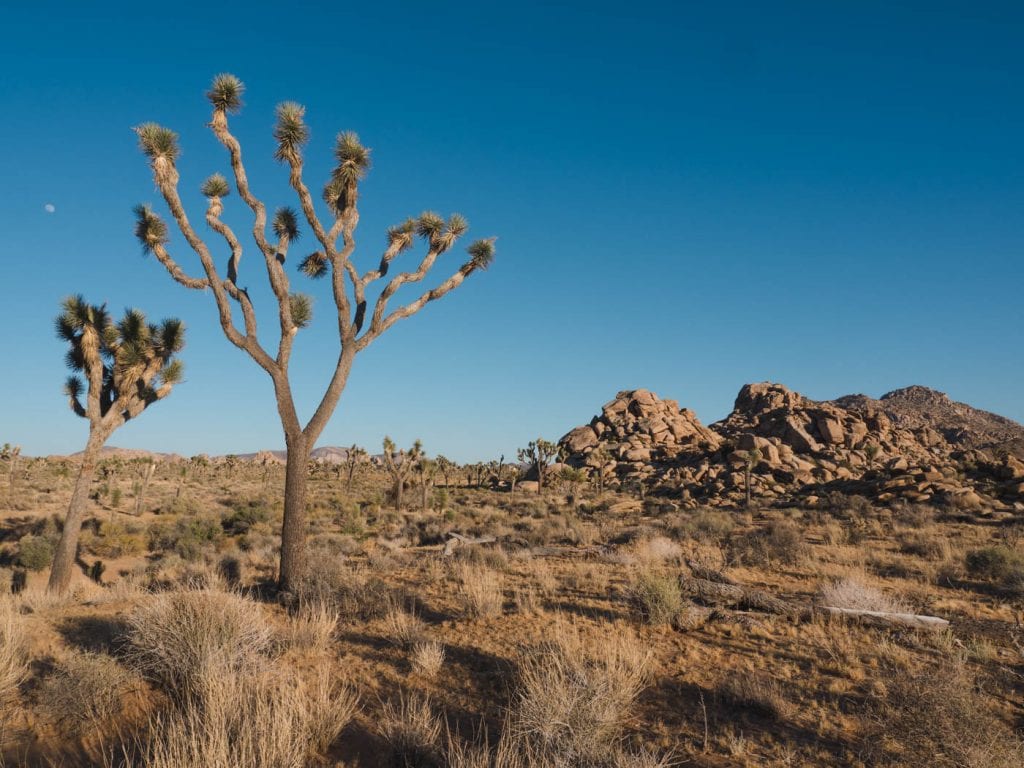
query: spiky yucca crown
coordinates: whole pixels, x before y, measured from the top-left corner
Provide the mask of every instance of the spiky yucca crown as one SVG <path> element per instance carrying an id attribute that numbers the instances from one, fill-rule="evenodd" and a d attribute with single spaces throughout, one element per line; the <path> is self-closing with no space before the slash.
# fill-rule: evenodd
<path id="1" fill-rule="evenodd" d="M 178 143 L 178 134 L 172 130 L 153 122 L 149 122 L 138 126 L 134 130 L 138 138 L 140 148 L 147 157 L 152 161 L 164 158 L 172 164 L 176 161 L 181 152 Z"/>
<path id="2" fill-rule="evenodd" d="M 244 93 L 245 87 L 241 80 L 232 74 L 224 73 L 214 77 L 210 88 L 205 95 L 215 110 L 222 111 L 233 114 L 239 112 L 242 106 L 241 98 Z"/>
<path id="3" fill-rule="evenodd" d="M 275 234 L 278 238 L 293 241 L 298 239 L 300 235 L 298 224 L 298 218 L 295 210 L 290 207 L 285 206 L 277 209 L 273 218 L 272 227 Z"/>
<path id="4" fill-rule="evenodd" d="M 278 146 L 275 152 L 275 158 L 282 161 L 297 157 L 304 145 L 308 142 L 310 134 L 308 127 L 304 121 L 305 108 L 301 105 L 294 102 L 284 102 L 276 107 L 276 121 L 273 134 Z"/>
<path id="5" fill-rule="evenodd" d="M 201 191 L 204 196 L 210 198 L 222 198 L 230 195 L 230 187 L 226 178 L 221 173 L 214 173 L 204 181 L 201 187 Z"/>
<path id="6" fill-rule="evenodd" d="M 149 205 L 139 204 L 133 210 L 136 217 L 135 235 L 142 245 L 144 253 L 148 254 L 152 252 L 155 247 L 165 245 L 168 241 L 168 229 L 166 224 L 152 209 Z"/>
<path id="7" fill-rule="evenodd" d="M 182 362 L 174 357 L 185 345 L 184 323 L 175 318 L 165 319 L 160 324 L 149 323 L 141 310 L 128 309 L 119 321 L 115 323 L 104 305 L 90 305 L 80 294 L 66 298 L 62 303 L 62 310 L 55 320 L 55 329 L 59 338 L 69 343 L 70 347 L 66 355 L 66 363 L 74 372 L 85 372 L 87 379 L 94 365 L 102 366 L 100 400 L 103 415 L 123 393 L 143 401 L 155 394 L 155 386 L 172 386 L 181 381 L 183 370 Z M 86 385 L 78 375 L 71 375 L 64 384 L 64 392 L 72 401 L 72 408 L 81 415 L 85 413 L 78 400 Z"/>

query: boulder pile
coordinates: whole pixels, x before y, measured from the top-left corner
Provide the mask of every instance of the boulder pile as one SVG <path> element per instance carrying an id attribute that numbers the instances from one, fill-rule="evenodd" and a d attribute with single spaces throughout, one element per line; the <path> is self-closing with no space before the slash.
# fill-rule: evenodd
<path id="1" fill-rule="evenodd" d="M 611 485 L 638 485 L 674 498 L 684 505 L 732 505 L 744 500 L 748 476 L 752 493 L 760 503 L 811 505 L 834 501 L 834 494 L 861 495 L 883 504 L 899 501 L 940 503 L 960 508 L 984 508 L 1024 511 L 1024 463 L 1008 447 L 1024 441 L 1024 428 L 1009 420 L 953 402 L 940 393 L 919 386 L 897 391 L 877 400 L 858 395 L 831 401 L 813 401 L 777 383 L 759 383 L 743 386 L 730 415 L 711 426 L 703 426 L 692 412 L 642 389 L 619 392 L 589 424 L 572 430 L 560 440 L 568 464 L 602 473 Z"/>

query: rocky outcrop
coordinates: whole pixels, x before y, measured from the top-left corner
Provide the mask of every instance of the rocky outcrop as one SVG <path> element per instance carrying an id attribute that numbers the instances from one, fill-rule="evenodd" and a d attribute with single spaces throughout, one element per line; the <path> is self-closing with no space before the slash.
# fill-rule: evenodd
<path id="1" fill-rule="evenodd" d="M 559 441 L 572 458 L 572 464 L 600 469 L 610 464 L 615 466 L 615 475 L 621 477 L 647 477 L 655 475 L 688 456 L 702 455 L 717 448 L 721 441 L 720 436 L 700 423 L 692 411 L 681 409 L 676 401 L 660 399 L 646 388 L 619 392 L 613 400 L 603 406 L 600 415 L 594 417 L 589 424 L 571 431 Z"/>
<path id="2" fill-rule="evenodd" d="M 743 386 L 728 417 L 707 427 L 674 400 L 663 400 L 647 390 L 622 391 L 587 425 L 572 430 L 560 440 L 569 464 L 601 471 L 612 484 L 643 483 L 686 504 L 735 504 L 743 497 L 749 469 L 752 491 L 761 503 L 818 503 L 834 494 L 864 495 L 882 504 L 899 500 L 940 503 L 965 508 L 985 507 L 1024 510 L 1024 463 L 1009 452 L 992 448 L 1024 435 L 1024 426 L 951 401 L 943 394 L 917 387 L 897 391 L 877 400 L 853 395 L 833 401 L 814 401 L 779 384 L 765 382 Z"/>

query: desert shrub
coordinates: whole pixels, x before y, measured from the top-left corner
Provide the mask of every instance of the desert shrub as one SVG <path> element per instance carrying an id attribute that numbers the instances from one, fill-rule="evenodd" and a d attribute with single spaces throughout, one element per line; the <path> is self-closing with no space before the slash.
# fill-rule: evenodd
<path id="1" fill-rule="evenodd" d="M 718 685 L 717 694 L 722 703 L 728 706 L 755 713 L 761 716 L 777 720 L 785 720 L 793 709 L 777 680 L 761 675 L 744 672 L 735 672 L 724 678 Z"/>
<path id="2" fill-rule="evenodd" d="M 947 538 L 918 532 L 908 532 L 900 535 L 899 540 L 901 552 L 930 560 L 948 560 L 951 554 L 951 549 Z"/>
<path id="3" fill-rule="evenodd" d="M 108 731 L 121 713 L 125 695 L 142 687 L 141 679 L 108 655 L 88 652 L 75 652 L 60 663 L 39 689 L 39 703 L 42 710 L 61 731 L 78 734 L 93 732 L 103 733 Z"/>
<path id="4" fill-rule="evenodd" d="M 458 568 L 459 594 L 464 609 L 471 617 L 485 617 L 498 615 L 502 613 L 504 602 L 504 579 L 499 573 L 485 566 L 460 564 Z"/>
<path id="5" fill-rule="evenodd" d="M 536 648 L 524 650 L 519 657 L 517 687 L 513 696 L 507 729 L 521 752 L 535 756 L 540 765 L 602 765 L 611 754 L 638 695 L 644 686 L 649 655 L 632 634 L 615 633 L 601 638 L 600 643 L 589 643 L 572 628 L 563 624 L 552 628 L 552 639 Z"/>
<path id="6" fill-rule="evenodd" d="M 454 550 L 453 556 L 455 560 L 501 571 L 508 570 L 509 560 L 507 553 L 500 547 L 469 546 L 467 547 L 459 547 Z"/>
<path id="7" fill-rule="evenodd" d="M 1009 590 L 1017 592 L 1024 592 L 1024 554 L 1003 545 L 997 545 L 969 551 L 965 558 L 965 563 L 968 573 L 974 577 L 990 580 Z"/>
<path id="8" fill-rule="evenodd" d="M 54 554 L 56 541 L 52 538 L 45 535 L 27 534 L 18 540 L 16 560 L 19 565 L 31 571 L 42 571 L 51 565 Z"/>
<path id="9" fill-rule="evenodd" d="M 687 533 L 693 537 L 699 539 L 721 541 L 729 537 L 735 528 L 735 520 L 730 514 L 716 510 L 709 510 L 698 513 L 684 527 Z"/>
<path id="10" fill-rule="evenodd" d="M 407 610 L 396 602 L 390 600 L 391 604 L 384 618 L 385 634 L 388 641 L 400 647 L 407 648 L 412 646 L 422 640 L 426 630 L 426 624 L 414 613 Z"/>
<path id="11" fill-rule="evenodd" d="M 822 605 L 847 609 L 886 612 L 904 612 L 908 610 L 903 603 L 868 585 L 858 578 L 848 577 L 830 583 L 820 588 L 817 601 Z"/>
<path id="12" fill-rule="evenodd" d="M 642 618 L 650 624 L 661 625 L 672 623 L 684 608 L 684 601 L 676 575 L 652 569 L 646 569 L 639 573 L 631 586 L 630 595 Z"/>
<path id="13" fill-rule="evenodd" d="M 80 544 L 83 551 L 99 557 L 116 558 L 128 555 L 134 555 L 144 552 L 147 547 L 147 537 L 142 526 L 115 522 L 106 522 L 99 525 L 99 530 L 86 529 L 81 532 Z"/>
<path id="14" fill-rule="evenodd" d="M 799 564 L 806 556 L 808 549 L 800 529 L 796 523 L 788 520 L 773 521 L 766 527 L 749 532 L 733 541 L 731 547 L 733 555 L 744 562 L 755 565 L 769 565 L 777 563 L 789 565 Z"/>
<path id="15" fill-rule="evenodd" d="M 149 532 L 150 537 L 149 546 L 151 550 L 158 553 L 173 552 L 186 561 L 194 562 L 202 556 L 203 552 L 213 547 L 222 539 L 224 534 L 219 520 L 211 515 L 203 515 L 191 518 L 180 518 L 170 523 L 160 523 L 150 527 Z"/>
<path id="16" fill-rule="evenodd" d="M 349 687 L 336 685 L 323 673 L 310 685 L 290 677 L 259 670 L 244 674 L 225 674 L 204 688 L 201 697 L 152 720 L 145 737 L 128 750 L 123 765 L 127 768 L 306 768 L 322 755 L 350 721 L 356 710 L 358 698 Z"/>
<path id="17" fill-rule="evenodd" d="M 224 516 L 221 522 L 223 530 L 230 535 L 241 535 L 247 533 L 254 525 L 267 524 L 273 519 L 273 512 L 270 506 L 264 499 L 253 499 L 243 503 L 235 503 L 231 512 Z"/>
<path id="18" fill-rule="evenodd" d="M 287 632 L 287 642 L 290 647 L 315 651 L 324 651 L 329 647 L 338 622 L 338 613 L 333 606 L 322 603 L 304 603 L 290 616 Z"/>
<path id="19" fill-rule="evenodd" d="M 162 684 L 171 695 L 179 699 L 195 698 L 216 679 L 252 664 L 269 648 L 271 635 L 259 606 L 250 599 L 230 593 L 202 589 L 167 592 L 153 595 L 128 618 L 129 659 L 140 672 Z"/>
<path id="20" fill-rule="evenodd" d="M 636 557 L 643 563 L 662 563 L 671 561 L 678 562 L 682 556 L 682 549 L 679 544 L 663 536 L 651 536 L 639 540 L 635 546 Z"/>
<path id="21" fill-rule="evenodd" d="M 0 596 L 0 704 L 4 704 L 9 697 L 13 695 L 28 673 L 28 647 L 22 619 L 17 612 L 13 599 L 7 596 Z"/>
<path id="22" fill-rule="evenodd" d="M 231 588 L 236 588 L 241 584 L 243 575 L 243 568 L 242 561 L 237 557 L 233 555 L 223 555 L 217 564 L 217 572 L 221 579 Z"/>
<path id="23" fill-rule="evenodd" d="M 923 671 L 899 673 L 886 683 L 887 695 L 874 703 L 869 713 L 869 724 L 863 749 L 877 765 L 928 765 L 937 768 L 1009 768 L 1021 765 L 1024 760 L 1024 745 L 1008 726 L 994 715 L 967 668 L 960 662 Z"/>
<path id="24" fill-rule="evenodd" d="M 426 677 L 433 678 L 438 675 L 444 663 L 445 657 L 445 648 L 439 641 L 429 640 L 415 643 L 410 656 L 410 663 L 413 671 Z"/>
<path id="25" fill-rule="evenodd" d="M 320 604 L 332 606 L 342 619 L 359 619 L 365 621 L 383 617 L 388 611 L 392 601 L 398 597 L 392 588 L 379 578 L 354 571 L 342 563 L 319 563 L 317 568 L 309 568 L 298 587 L 296 596 L 300 605 L 307 604 L 315 605 Z"/>
<path id="26" fill-rule="evenodd" d="M 443 764 L 441 737 L 443 726 L 442 720 L 434 712 L 427 698 L 416 695 L 398 697 L 397 701 L 388 701 L 384 705 L 380 721 L 380 732 L 390 751 L 392 765 L 404 768 L 440 768 Z"/>

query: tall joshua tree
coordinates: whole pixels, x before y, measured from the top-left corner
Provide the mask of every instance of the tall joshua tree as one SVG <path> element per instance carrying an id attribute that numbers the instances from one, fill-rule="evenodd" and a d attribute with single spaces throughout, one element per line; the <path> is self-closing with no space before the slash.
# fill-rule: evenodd
<path id="1" fill-rule="evenodd" d="M 519 449 L 517 455 L 520 462 L 532 466 L 536 471 L 538 486 L 538 493 L 542 492 L 549 465 L 559 455 L 559 449 L 557 445 L 538 437 L 536 441 L 531 441 L 526 448 Z"/>
<path id="2" fill-rule="evenodd" d="M 248 354 L 272 379 L 287 451 L 284 511 L 279 586 L 288 592 L 302 576 L 306 533 L 306 469 L 309 455 L 334 411 L 345 386 L 355 356 L 396 323 L 457 288 L 468 276 L 492 263 L 494 238 L 478 240 L 468 247 L 469 258 L 444 281 L 403 306 L 389 310 L 388 304 L 400 287 L 421 282 L 442 255 L 451 250 L 468 229 L 467 221 L 457 213 L 446 219 L 429 211 L 387 230 L 387 246 L 377 266 L 361 273 L 352 261 L 358 220 L 359 185 L 370 166 L 370 152 L 353 132 L 339 132 L 334 146 L 336 165 L 322 192 L 331 221 L 324 223 L 304 179 L 303 149 L 309 138 L 304 106 L 288 101 L 277 106 L 274 134 L 277 145 L 274 157 L 288 167 L 290 185 L 297 198 L 302 217 L 316 239 L 316 249 L 301 261 L 298 269 L 309 278 L 329 277 L 341 345 L 333 374 L 311 418 L 304 424 L 300 421 L 290 385 L 289 366 L 295 334 L 312 320 L 311 302 L 308 296 L 292 291 L 285 266 L 290 247 L 300 237 L 299 216 L 292 208 L 279 208 L 273 216 L 269 235 L 266 205 L 252 192 L 243 162 L 241 146 L 229 128 L 228 115 L 239 113 L 244 86 L 238 78 L 225 74 L 216 77 L 206 95 L 212 106 L 211 130 L 228 152 L 235 188 L 253 216 L 252 234 L 258 253 L 262 255 L 275 301 L 280 334 L 276 354 L 270 354 L 258 339 L 256 311 L 246 289 L 238 284 L 242 247 L 233 230 L 222 220 L 223 200 L 231 191 L 226 177 L 216 173 L 200 187 L 208 200 L 205 221 L 222 240 L 230 255 L 224 275 L 218 271 L 211 249 L 189 222 L 178 192 L 178 137 L 173 131 L 150 122 L 136 128 L 142 150 L 149 160 L 156 185 L 177 226 L 202 265 L 203 276 L 189 276 L 168 251 L 168 226 L 150 207 L 138 206 L 136 232 L 146 252 L 152 252 L 175 280 L 187 288 L 212 291 L 223 332 L 231 343 Z M 418 236 L 427 248 L 416 269 L 392 276 L 382 287 L 369 313 L 367 294 L 372 285 L 388 275 L 392 260 L 412 248 Z M 240 330 L 233 317 L 233 305 L 238 304 L 244 323 Z"/>
<path id="3" fill-rule="evenodd" d="M 396 445 L 387 435 L 383 441 L 383 454 L 384 464 L 393 481 L 393 498 L 395 509 L 399 511 L 402 509 L 404 484 L 406 480 L 415 468 L 419 459 L 424 456 L 421 441 L 417 439 L 409 450 L 396 449 Z"/>
<path id="4" fill-rule="evenodd" d="M 72 411 L 89 422 L 89 436 L 61 535 L 54 557 L 47 590 L 59 594 L 66 592 L 70 582 L 89 490 L 100 450 L 115 430 L 156 402 L 166 397 L 181 379 L 183 365 L 174 356 L 184 346 L 184 326 L 178 319 L 166 319 L 159 325 L 147 323 L 145 316 L 137 310 L 128 309 L 121 321 L 114 323 L 104 306 L 91 306 L 79 295 L 63 301 L 63 310 L 54 323 L 58 336 L 70 345 L 65 362 L 76 373 L 67 379 L 64 390 Z"/>
<path id="5" fill-rule="evenodd" d="M 356 470 L 361 462 L 367 461 L 367 451 L 354 443 L 346 452 L 344 463 L 347 472 L 346 491 L 350 492 Z"/>

